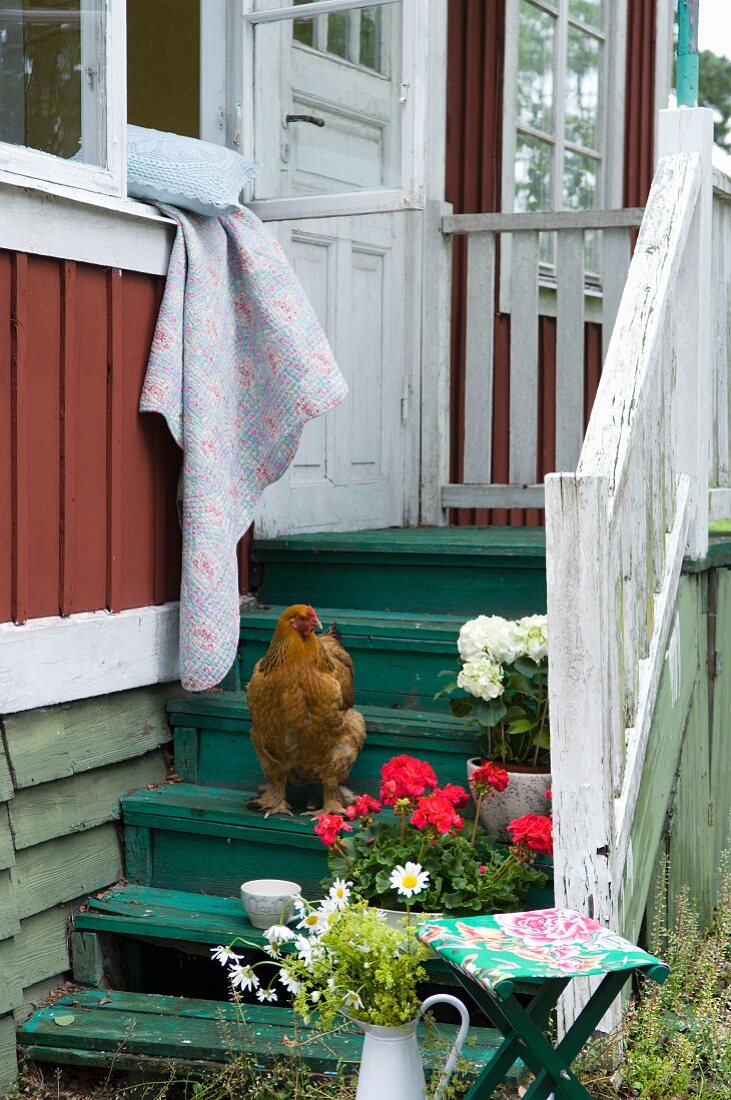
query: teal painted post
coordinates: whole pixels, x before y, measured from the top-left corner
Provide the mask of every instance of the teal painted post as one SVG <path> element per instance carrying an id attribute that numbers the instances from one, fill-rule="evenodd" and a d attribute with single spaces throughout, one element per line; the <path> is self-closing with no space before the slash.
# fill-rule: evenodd
<path id="1" fill-rule="evenodd" d="M 698 107 L 699 72 L 698 39 L 699 0 L 678 0 L 678 55 L 677 78 L 677 101 L 679 107 Z"/>

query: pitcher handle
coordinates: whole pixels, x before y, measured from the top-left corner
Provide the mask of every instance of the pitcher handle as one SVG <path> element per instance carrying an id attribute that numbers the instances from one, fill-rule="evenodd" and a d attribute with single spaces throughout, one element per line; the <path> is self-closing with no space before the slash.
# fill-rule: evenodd
<path id="1" fill-rule="evenodd" d="M 443 1003 L 450 1004 L 458 1010 L 461 1018 L 461 1024 L 457 1037 L 447 1060 L 443 1071 L 433 1095 L 433 1100 L 438 1100 L 452 1075 L 468 1032 L 470 1024 L 469 1014 L 467 1008 L 461 1000 L 452 995 L 446 994 L 436 994 L 426 999 L 421 1005 L 418 1016 L 419 1020 L 427 1010 L 437 1003 Z"/>

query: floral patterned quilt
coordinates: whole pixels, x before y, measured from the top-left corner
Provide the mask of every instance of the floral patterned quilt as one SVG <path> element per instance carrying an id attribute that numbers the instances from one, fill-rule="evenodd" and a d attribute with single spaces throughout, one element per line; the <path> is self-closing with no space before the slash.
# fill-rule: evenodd
<path id="1" fill-rule="evenodd" d="M 420 923 L 417 929 L 418 938 L 450 963 L 489 990 L 497 992 L 501 982 L 530 979 L 557 978 L 598 975 L 608 972 L 647 966 L 666 966 L 657 959 L 597 922 L 573 910 L 554 908 L 519 913 L 499 914 L 457 919 L 443 919 Z"/>
<path id="2" fill-rule="evenodd" d="M 183 687 L 200 691 L 218 684 L 234 662 L 239 634 L 237 544 L 250 525 L 263 490 L 281 477 L 293 458 L 305 423 L 342 401 L 348 390 L 319 322 L 279 244 L 252 213 L 242 208 L 223 218 L 202 217 L 165 206 L 162 211 L 179 223 L 140 402 L 140 412 L 161 412 L 184 455 L 179 490 L 183 546 L 180 610 L 180 662 Z"/>

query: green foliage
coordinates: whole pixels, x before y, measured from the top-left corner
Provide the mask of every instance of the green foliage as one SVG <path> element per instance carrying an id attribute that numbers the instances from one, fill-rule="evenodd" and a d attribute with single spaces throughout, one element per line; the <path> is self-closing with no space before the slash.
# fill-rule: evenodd
<path id="1" fill-rule="evenodd" d="M 594 1047 L 582 1057 L 584 1080 L 593 1073 L 596 1081 L 591 1095 L 605 1099 L 617 1095 L 610 1083 L 612 1070 L 599 1071 L 603 1063 L 606 1067 L 621 1041 L 624 1060 L 613 1079 L 621 1078 L 623 1083 L 620 1095 L 638 1097 L 642 1100 L 685 1100 L 690 1097 L 700 1100 L 731 1100 L 731 877 L 726 859 L 721 894 L 711 925 L 704 931 L 686 892 L 678 898 L 675 926 L 656 928 L 650 949 L 670 965 L 670 974 L 662 987 L 648 980 L 626 1016 L 621 1034 Z"/>
<path id="2" fill-rule="evenodd" d="M 418 850 L 414 849 L 414 829 L 404 828 L 398 820 L 392 823 L 379 822 L 375 829 L 360 830 L 340 838 L 338 846 L 330 851 L 329 864 L 333 873 L 352 879 L 359 894 L 384 908 L 396 908 L 399 903 L 390 884 L 390 874 L 396 866 L 410 860 L 419 863 L 429 874 L 428 885 L 418 894 L 418 907 L 423 912 L 440 912 L 446 915 L 488 912 L 507 912 L 519 908 L 531 884 L 544 884 L 546 874 L 532 863 L 523 861 L 512 849 L 491 844 L 486 836 L 478 827 L 474 842 L 461 833 L 450 833 L 437 837 L 430 834 L 417 834 Z"/>
<path id="3" fill-rule="evenodd" d="M 731 154 L 731 60 L 707 50 L 700 53 L 699 62 L 699 101 L 702 106 L 711 108 L 714 112 L 714 142 L 727 152 Z"/>
<path id="4" fill-rule="evenodd" d="M 296 945 L 285 959 L 287 974 L 300 984 L 294 999 L 294 1009 L 308 1022 L 313 1015 L 319 1027 L 330 1029 L 343 1020 L 344 1004 L 350 1016 L 363 1022 L 383 1026 L 399 1026 L 416 1018 L 420 1003 L 416 988 L 427 976 L 422 964 L 428 952 L 415 938 L 412 932 L 394 928 L 387 924 L 375 909 L 361 901 L 335 912 L 327 930 L 318 938 L 310 956 L 303 959 L 294 953 Z"/>

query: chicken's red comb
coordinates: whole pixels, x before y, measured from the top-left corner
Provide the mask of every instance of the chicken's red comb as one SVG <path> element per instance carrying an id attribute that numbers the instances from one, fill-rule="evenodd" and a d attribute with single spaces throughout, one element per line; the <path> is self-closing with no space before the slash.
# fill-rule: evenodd
<path id="1" fill-rule="evenodd" d="M 314 618 L 318 618 L 317 614 L 314 609 L 311 605 L 307 605 L 307 612 L 308 616 Z"/>

